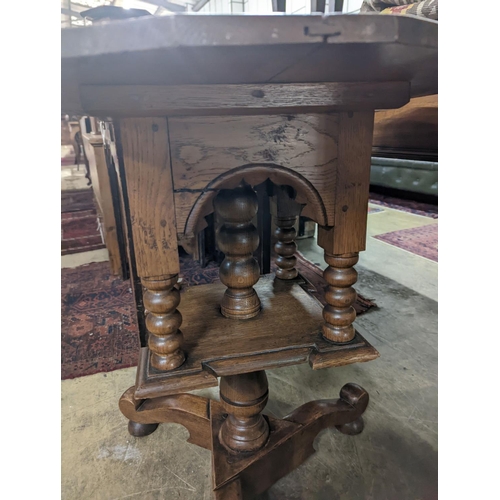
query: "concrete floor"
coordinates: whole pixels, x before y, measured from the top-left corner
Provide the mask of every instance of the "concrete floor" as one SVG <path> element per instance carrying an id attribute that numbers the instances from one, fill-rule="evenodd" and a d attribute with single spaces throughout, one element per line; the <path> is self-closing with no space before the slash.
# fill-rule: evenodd
<path id="1" fill-rule="evenodd" d="M 380 358 L 372 362 L 313 372 L 307 364 L 268 371 L 270 398 L 266 411 L 280 417 L 309 400 L 338 397 L 339 390 L 346 382 L 357 382 L 370 393 L 371 400 L 365 415 L 365 430 L 360 436 L 344 436 L 335 430 L 324 430 L 315 441 L 316 453 L 297 469 L 274 485 L 261 499 L 278 500 L 433 500 L 437 496 L 437 264 L 369 237 L 366 251 L 360 260 L 357 290 L 366 297 L 375 300 L 379 307 L 356 319 L 357 329 L 380 351 Z M 62 498 L 66 500 L 172 499 L 203 500 L 211 498 L 210 452 L 185 442 L 188 432 L 179 424 L 163 424 L 150 436 L 138 440 L 127 433 L 127 421 L 118 410 L 117 403 L 122 393 L 134 384 L 135 368 L 62 381 Z M 369 236 L 399 229 L 437 223 L 433 220 L 384 208 L 384 212 L 369 215 Z M 299 246 L 309 259 L 325 264 L 313 240 L 302 240 Z M 76 254 L 62 260 L 64 268 L 83 264 L 84 254 Z M 217 398 L 216 389 L 196 392 Z M 88 258 L 102 260 L 103 252 L 98 255 L 90 251 Z"/>

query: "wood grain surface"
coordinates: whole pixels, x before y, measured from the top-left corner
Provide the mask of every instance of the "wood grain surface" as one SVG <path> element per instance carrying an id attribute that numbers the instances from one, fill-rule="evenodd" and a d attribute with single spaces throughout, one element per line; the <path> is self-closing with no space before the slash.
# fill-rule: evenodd
<path id="1" fill-rule="evenodd" d="M 342 254 L 361 251 L 365 249 L 371 160 L 371 141 L 373 130 L 373 112 L 339 113 L 338 158 L 336 172 L 335 201 L 334 210 L 335 216 L 333 228 L 318 227 L 318 245 L 331 254 Z"/>
<path id="2" fill-rule="evenodd" d="M 333 225 L 335 206 L 335 164 L 338 153 L 338 114 L 312 114 L 308 115 L 290 115 L 223 117 L 169 118 L 169 125 L 177 220 L 180 232 L 184 228 L 193 205 L 200 195 L 209 189 L 216 179 L 234 169 L 241 169 L 249 165 L 260 165 L 264 167 L 265 177 L 256 179 L 256 183 L 262 182 L 268 177 L 277 183 L 282 183 L 279 170 L 275 166 L 284 167 L 302 179 L 298 184 L 302 182 L 311 186 L 323 202 L 324 218 L 319 220 Z M 320 219 L 316 213 L 315 220 Z"/>
<path id="3" fill-rule="evenodd" d="M 173 198 L 172 179 L 170 167 L 167 121 L 165 118 L 131 118 L 119 120 L 119 127 L 127 189 L 133 240 L 138 275 L 142 278 L 150 278 L 178 274 L 179 266 L 177 243 L 177 233 Z"/>
<path id="4" fill-rule="evenodd" d="M 408 102 L 410 94 L 410 84 L 404 82 L 363 82 L 291 84 L 219 85 L 184 85 L 180 86 L 154 85 L 83 85 L 80 90 L 82 105 L 89 114 L 112 116 L 190 116 L 252 114 L 262 114 L 324 112 L 342 110 L 398 108 Z"/>

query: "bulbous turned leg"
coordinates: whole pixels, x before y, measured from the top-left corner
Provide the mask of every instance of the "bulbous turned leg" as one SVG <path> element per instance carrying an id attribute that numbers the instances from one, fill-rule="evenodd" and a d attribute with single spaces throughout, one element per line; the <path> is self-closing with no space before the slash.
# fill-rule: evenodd
<path id="1" fill-rule="evenodd" d="M 276 271 L 276 277 L 285 280 L 295 279 L 299 273 L 295 267 L 296 261 L 295 253 L 297 249 L 297 246 L 295 242 L 296 231 L 294 226 L 298 216 L 291 216 L 284 218 L 276 218 L 276 223 L 277 227 L 275 233 L 278 241 L 276 243 L 274 248 L 277 255 L 276 263 L 278 267 Z"/>
<path id="2" fill-rule="evenodd" d="M 259 450 L 266 442 L 269 436 L 269 425 L 261 413 L 267 404 L 268 396 L 268 383 L 265 371 L 258 371 L 253 373 L 222 377 L 220 384 L 220 403 L 228 415 L 221 427 L 219 435 L 220 442 L 228 449 L 235 452 L 253 452 Z"/>
<path id="3" fill-rule="evenodd" d="M 141 278 L 142 284 L 146 289 L 143 297 L 145 309 L 149 312 L 146 316 L 146 327 L 149 333 L 148 346 L 151 353 L 150 363 L 154 368 L 164 371 L 172 370 L 182 365 L 185 360 L 185 355 L 182 350 L 183 336 L 179 328 L 182 322 L 182 317 L 177 308 L 180 302 L 180 295 L 178 290 L 174 288 L 178 278 L 177 274 L 158 279 Z"/>
<path id="4" fill-rule="evenodd" d="M 297 248 L 295 241 L 296 235 L 295 224 L 303 206 L 294 200 L 294 190 L 289 186 L 279 186 L 275 185 L 273 189 L 273 198 L 275 202 L 271 207 L 276 226 L 275 235 L 277 239 L 274 249 L 277 255 L 276 264 L 278 268 L 276 271 L 276 277 L 283 280 L 290 280 L 298 277 L 298 272 L 295 267 L 296 263 L 296 259 L 295 255 Z"/>
<path id="5" fill-rule="evenodd" d="M 257 212 L 258 206 L 257 196 L 250 186 L 243 185 L 231 190 L 220 190 L 214 201 L 214 208 L 218 216 L 224 221 L 217 234 L 217 244 L 225 256 L 220 268 L 220 281 L 228 287 L 221 302 L 221 311 L 224 316 L 233 319 L 246 319 L 254 317 L 260 312 L 261 304 L 256 292 L 253 287 L 260 277 L 260 270 L 257 261 L 252 254 L 257 249 L 259 242 L 257 230 L 251 221 Z"/>
<path id="6" fill-rule="evenodd" d="M 329 264 L 323 274 L 328 286 L 325 296 L 327 304 L 323 310 L 323 317 L 325 321 L 322 328 L 324 338 L 335 343 L 345 343 L 351 341 L 355 335 L 355 330 L 353 324 L 356 317 L 356 312 L 353 306 L 357 296 L 356 292 L 352 286 L 357 280 L 357 272 L 353 267 L 357 262 L 359 257 L 357 253 L 352 253 L 340 255 L 333 255 L 325 252 L 325 261 Z"/>

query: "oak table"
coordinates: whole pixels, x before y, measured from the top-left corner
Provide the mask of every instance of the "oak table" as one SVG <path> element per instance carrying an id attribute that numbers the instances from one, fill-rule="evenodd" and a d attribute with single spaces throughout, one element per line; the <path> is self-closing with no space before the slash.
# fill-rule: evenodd
<path id="1" fill-rule="evenodd" d="M 124 393 L 119 404 L 134 437 L 148 435 L 162 422 L 180 423 L 190 431 L 189 441 L 212 451 L 213 490 L 216 499 L 237 499 L 264 491 L 314 453 L 313 440 L 322 429 L 335 426 L 341 433 L 356 434 L 363 430 L 362 415 L 368 404 L 368 393 L 353 382 L 342 386 L 339 399 L 310 401 L 281 420 L 264 414 L 269 394 L 265 370 L 307 362 L 314 370 L 376 359 L 378 352 L 353 328 L 356 273 L 354 267 L 365 244 L 374 110 L 402 107 L 412 98 L 437 92 L 437 22 L 408 17 L 367 15 L 293 16 L 221 16 L 175 15 L 122 21 L 62 32 L 62 110 L 69 113 L 101 118 L 106 154 L 119 176 L 130 261 L 142 282 L 139 289 L 146 313 L 147 345 L 141 349 L 136 384 Z M 180 293 L 177 285 L 179 269 L 178 240 L 189 246 L 206 223 L 205 217 L 214 211 L 222 224 L 217 234 L 218 246 L 226 256 L 220 267 L 220 283 L 192 287 Z M 300 213 L 319 223 L 318 242 L 325 252 L 326 307 L 309 294 L 310 286 L 295 270 L 295 222 Z M 268 180 L 274 185 L 278 272 L 261 277 L 253 253 L 259 244 L 253 220 L 258 208 L 254 186 Z M 220 385 L 220 402 L 187 393 L 192 389 Z"/>

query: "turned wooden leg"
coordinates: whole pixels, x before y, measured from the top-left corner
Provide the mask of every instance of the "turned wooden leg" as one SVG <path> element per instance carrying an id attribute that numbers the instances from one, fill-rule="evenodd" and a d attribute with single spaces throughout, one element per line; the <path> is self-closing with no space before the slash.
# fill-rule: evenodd
<path id="1" fill-rule="evenodd" d="M 276 271 L 276 277 L 281 279 L 288 280 L 296 278 L 299 273 L 295 267 L 296 261 L 295 253 L 297 249 L 297 246 L 295 242 L 296 231 L 294 226 L 298 216 L 291 216 L 286 218 L 276 218 L 276 229 L 275 234 L 278 240 L 274 247 L 275 251 L 278 256 L 276 259 L 276 263 L 278 267 Z"/>
<path id="2" fill-rule="evenodd" d="M 328 286 L 325 296 L 327 304 L 324 308 L 323 315 L 325 322 L 322 329 L 324 338 L 330 341 L 338 343 L 343 343 L 351 341 L 355 335 L 355 330 L 353 324 L 356 317 L 356 312 L 353 306 L 357 296 L 356 292 L 352 286 L 357 280 L 357 272 L 353 267 L 357 262 L 359 257 L 357 252 L 340 255 L 332 255 L 325 251 L 325 260 L 328 265 L 323 274 Z"/>
<path id="3" fill-rule="evenodd" d="M 259 241 L 257 230 L 251 221 L 256 214 L 258 207 L 257 196 L 250 186 L 243 185 L 231 190 L 220 190 L 214 201 L 214 208 L 218 216 L 224 221 L 217 234 L 217 244 L 225 256 L 220 268 L 220 281 L 228 287 L 221 302 L 221 311 L 224 316 L 234 319 L 247 319 L 256 316 L 260 310 L 260 301 L 253 286 L 259 280 L 260 270 L 257 261 L 252 254 L 257 249 Z"/>
<path id="4" fill-rule="evenodd" d="M 175 287 L 179 275 L 175 274 L 161 279 L 142 278 L 141 282 L 146 289 L 143 296 L 145 308 L 148 312 L 146 316 L 146 327 L 149 333 L 148 346 L 151 353 L 151 365 L 156 369 L 165 371 L 174 369 L 182 365 L 185 360 L 185 355 L 181 348 L 183 343 L 183 336 L 179 328 L 182 322 L 182 317 L 177 308 L 180 302 L 180 293 Z"/>
<path id="5" fill-rule="evenodd" d="M 259 450 L 267 441 L 269 434 L 269 425 L 261 413 L 267 404 L 268 396 L 268 383 L 265 371 L 258 371 L 253 373 L 222 377 L 220 384 L 220 402 L 225 412 L 227 412 L 227 417 L 221 427 L 219 435 L 220 442 L 229 450 L 237 452 L 251 452 Z"/>
<path id="6" fill-rule="evenodd" d="M 296 234 L 295 225 L 297 219 L 303 207 L 293 199 L 293 189 L 288 186 L 274 186 L 274 203 L 272 206 L 272 210 L 276 226 L 275 235 L 277 239 L 274 249 L 277 255 L 276 264 L 278 268 L 276 271 L 276 277 L 283 280 L 289 280 L 297 278 L 298 272 L 295 267 L 296 259 L 295 255 L 297 248 L 295 241 Z"/>

